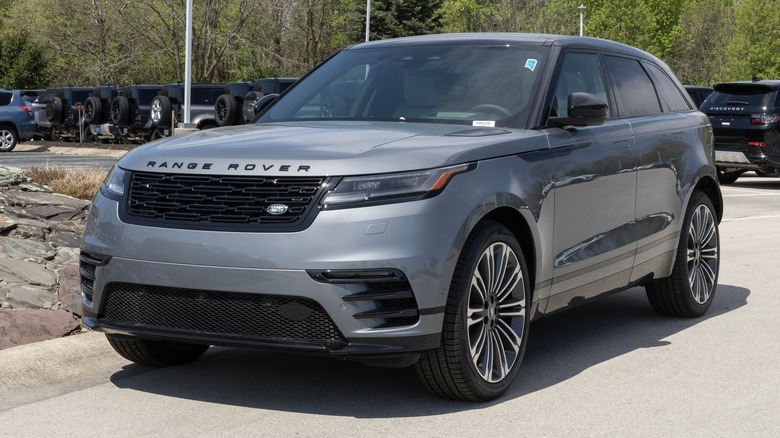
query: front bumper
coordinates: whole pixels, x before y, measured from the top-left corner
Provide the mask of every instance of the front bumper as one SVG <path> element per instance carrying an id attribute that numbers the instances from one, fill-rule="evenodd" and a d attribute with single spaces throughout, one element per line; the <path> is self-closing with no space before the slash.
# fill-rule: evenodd
<path id="1" fill-rule="evenodd" d="M 447 293 L 458 254 L 455 243 L 467 210 L 458 199 L 445 192 L 432 199 L 396 204 L 321 212 L 307 230 L 291 233 L 260 233 L 170 229 L 123 223 L 119 218 L 117 202 L 98 193 L 89 214 L 82 247 L 82 298 L 85 325 L 115 335 L 222 345 L 238 345 L 354 357 L 363 360 L 431 349 L 439 345 Z M 200 303 L 220 301 L 226 296 L 251 302 L 235 312 L 229 311 L 206 326 L 191 323 L 215 312 L 199 310 Z M 119 306 L 136 309 L 133 317 L 117 317 L 108 312 L 109 290 L 120 285 L 132 285 L 136 300 Z M 312 329 L 307 325 L 301 330 L 299 321 L 320 311 L 300 310 L 318 308 L 338 331 L 338 336 L 284 335 Z M 181 323 L 144 319 L 151 313 L 185 315 Z M 270 321 L 274 327 L 282 326 L 282 333 L 253 332 L 257 326 Z M 366 279 L 360 276 L 377 272 L 397 272 L 396 279 Z M 155 300 L 151 308 L 139 308 L 155 290 L 167 296 Z M 277 299 L 293 300 L 268 311 L 263 302 Z M 186 298 L 184 304 L 166 308 L 169 295 Z M 248 331 L 224 329 L 238 321 L 251 327 Z M 323 279 L 322 272 L 347 273 Z"/>

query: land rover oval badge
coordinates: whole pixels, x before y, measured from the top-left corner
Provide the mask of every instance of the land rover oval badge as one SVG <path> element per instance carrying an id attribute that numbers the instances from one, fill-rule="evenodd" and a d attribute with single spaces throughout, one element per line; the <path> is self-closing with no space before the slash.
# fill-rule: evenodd
<path id="1" fill-rule="evenodd" d="M 273 204 L 269 206 L 268 206 L 266 210 L 268 214 L 275 215 L 281 215 L 287 212 L 288 210 L 288 206 L 283 204 Z"/>

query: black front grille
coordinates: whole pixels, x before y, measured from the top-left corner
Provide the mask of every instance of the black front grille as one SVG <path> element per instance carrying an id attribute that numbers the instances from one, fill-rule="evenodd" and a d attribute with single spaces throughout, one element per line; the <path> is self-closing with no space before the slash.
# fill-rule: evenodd
<path id="1" fill-rule="evenodd" d="M 128 183 L 128 197 L 125 207 L 125 219 L 135 223 L 152 223 L 157 226 L 196 228 L 200 227 L 212 229 L 268 230 L 281 229 L 285 231 L 302 227 L 308 224 L 327 182 L 327 177 L 280 177 L 200 175 L 133 172 Z M 277 207 L 269 212 L 270 205 Z"/>
<path id="2" fill-rule="evenodd" d="M 295 297 L 184 289 L 112 282 L 106 289 L 105 307 L 100 320 L 109 324 L 131 328 L 137 328 L 173 334 L 201 335 L 210 338 L 238 339 L 253 342 L 291 344 L 322 347 L 346 346 L 346 340 L 322 307 L 313 300 Z"/>

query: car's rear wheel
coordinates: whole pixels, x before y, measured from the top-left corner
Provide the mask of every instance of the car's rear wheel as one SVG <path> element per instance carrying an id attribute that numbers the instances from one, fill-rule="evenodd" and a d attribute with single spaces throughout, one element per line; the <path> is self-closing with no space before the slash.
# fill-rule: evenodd
<path id="1" fill-rule="evenodd" d="M 63 119 L 64 111 L 64 106 L 63 102 L 59 97 L 53 96 L 47 101 L 46 112 L 46 117 L 48 121 L 52 124 L 58 124 L 62 123 Z"/>
<path id="2" fill-rule="evenodd" d="M 527 305 L 530 301 L 530 288 L 525 261 L 517 240 L 507 228 L 497 223 L 488 222 L 477 227 L 465 244 L 454 274 L 447 304 L 440 348 L 423 353 L 416 366 L 418 378 L 427 389 L 441 397 L 474 401 L 490 400 L 502 395 L 511 384 L 517 374 L 526 347 L 529 323 Z"/>
<path id="3" fill-rule="evenodd" d="M 235 98 L 228 94 L 223 94 L 218 97 L 215 103 L 215 119 L 218 126 L 229 126 L 237 124 L 239 109 L 238 104 Z"/>
<path id="4" fill-rule="evenodd" d="M 116 125 L 121 126 L 129 123 L 130 113 L 130 105 L 128 99 L 124 96 L 117 96 L 112 101 L 110 110 L 112 123 Z"/>
<path id="5" fill-rule="evenodd" d="M 742 175 L 743 171 L 738 169 L 725 170 L 720 168 L 717 169 L 718 178 L 720 183 L 726 185 L 734 183 L 738 178 Z"/>
<path id="6" fill-rule="evenodd" d="M 685 217 L 672 274 L 668 277 L 653 280 L 644 287 L 651 305 L 655 311 L 663 315 L 687 317 L 696 317 L 705 313 L 709 308 L 715 295 L 719 270 L 720 252 L 718 222 L 712 202 L 704 193 L 696 191 L 692 196 Z"/>
<path id="7" fill-rule="evenodd" d="M 208 345 L 194 344 L 179 342 L 163 341 L 135 338 L 120 338 L 110 335 L 106 335 L 107 339 L 114 350 L 123 357 L 133 362 L 144 365 L 159 367 L 178 365 L 195 360 L 203 354 L 209 347 Z"/>
<path id="8" fill-rule="evenodd" d="M 101 102 L 99 98 L 95 96 L 91 96 L 87 98 L 84 104 L 84 122 L 89 125 L 90 124 L 100 124 L 103 122 L 102 117 L 102 113 Z"/>
<path id="9" fill-rule="evenodd" d="M 151 102 L 150 117 L 152 121 L 156 126 L 169 127 L 171 123 L 172 107 L 170 100 L 167 96 L 157 95 Z"/>
<path id="10" fill-rule="evenodd" d="M 16 132 L 12 127 L 4 126 L 0 126 L 0 152 L 8 152 L 14 149 L 18 142 L 18 136 Z"/>

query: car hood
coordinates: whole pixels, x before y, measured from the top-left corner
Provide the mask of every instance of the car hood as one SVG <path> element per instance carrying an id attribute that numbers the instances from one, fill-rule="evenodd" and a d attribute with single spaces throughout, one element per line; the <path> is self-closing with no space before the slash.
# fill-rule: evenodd
<path id="1" fill-rule="evenodd" d="M 330 176 L 369 174 L 424 169 L 546 149 L 548 145 L 545 135 L 537 131 L 422 123 L 326 121 L 328 122 L 288 123 L 217 128 L 165 139 L 136 148 L 119 161 L 118 165 L 124 169 L 164 172 L 283 176 L 300 176 L 307 175 Z"/>

